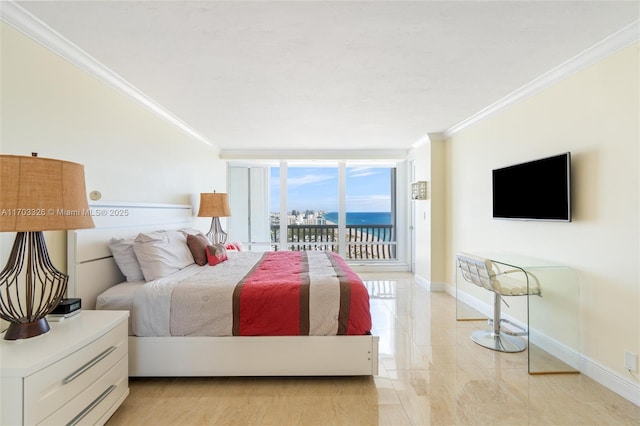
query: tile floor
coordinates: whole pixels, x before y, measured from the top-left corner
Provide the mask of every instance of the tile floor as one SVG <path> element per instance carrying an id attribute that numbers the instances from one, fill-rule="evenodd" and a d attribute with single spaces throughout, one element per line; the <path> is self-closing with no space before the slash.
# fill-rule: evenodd
<path id="1" fill-rule="evenodd" d="M 444 293 L 432 293 L 414 284 L 412 276 L 406 273 L 381 274 L 362 274 L 375 297 L 370 300 L 375 333 L 380 337 L 380 374 L 374 377 L 310 378 L 143 378 L 130 380 L 130 395 L 109 421 L 109 425 L 435 425 L 640 425 L 640 408 L 585 376 L 577 374 L 528 375 L 526 352 L 514 354 L 499 353 L 478 346 L 468 338 L 471 331 L 485 326 L 485 322 L 457 322 L 455 316 L 455 299 Z"/>

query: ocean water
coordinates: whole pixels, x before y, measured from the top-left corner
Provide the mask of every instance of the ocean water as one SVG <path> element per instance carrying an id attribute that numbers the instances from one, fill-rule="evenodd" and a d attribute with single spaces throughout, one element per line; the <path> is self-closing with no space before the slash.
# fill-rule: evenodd
<path id="1" fill-rule="evenodd" d="M 346 212 L 346 225 L 391 225 L 391 212 Z M 325 219 L 330 222 L 337 224 L 338 222 L 338 212 L 330 212 L 324 214 Z"/>

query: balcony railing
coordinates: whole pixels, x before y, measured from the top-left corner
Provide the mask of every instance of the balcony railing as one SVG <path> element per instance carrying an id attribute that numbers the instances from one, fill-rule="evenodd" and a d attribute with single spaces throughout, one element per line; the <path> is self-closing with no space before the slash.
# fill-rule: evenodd
<path id="1" fill-rule="evenodd" d="M 345 258 L 349 260 L 397 260 L 395 231 L 393 225 L 346 225 L 346 249 Z M 321 250 L 338 252 L 338 225 L 287 225 L 287 249 L 296 251 L 307 250 Z M 271 225 L 271 234 L 272 250 L 278 250 L 280 238 L 280 225 Z"/>

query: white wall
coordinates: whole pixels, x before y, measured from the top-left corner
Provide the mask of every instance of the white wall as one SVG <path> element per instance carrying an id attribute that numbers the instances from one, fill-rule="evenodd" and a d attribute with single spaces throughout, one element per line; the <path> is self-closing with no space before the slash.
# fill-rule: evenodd
<path id="1" fill-rule="evenodd" d="M 446 145 L 444 141 L 435 141 L 431 143 L 431 178 L 429 190 L 429 196 L 431 200 L 431 256 L 432 262 L 431 279 L 432 283 L 438 283 L 438 286 L 442 285 L 447 282 L 446 253 L 446 225 L 448 220 L 446 213 L 446 182 L 445 178 L 447 165 L 446 160 Z"/>
<path id="2" fill-rule="evenodd" d="M 638 385 L 638 374 L 631 374 L 623 368 L 624 351 L 640 353 L 640 235 L 639 231 L 640 217 L 639 146 L 640 142 L 639 47 L 636 43 L 542 92 L 455 135 L 447 143 L 447 246 L 447 282 L 455 285 L 454 255 L 458 251 L 488 250 L 508 251 L 570 266 L 577 271 L 580 281 L 580 342 L 582 355 L 600 366 Z M 566 151 L 572 152 L 573 223 L 491 220 L 491 169 L 560 153 Z"/>
<path id="3" fill-rule="evenodd" d="M 25 156 L 37 151 L 40 156 L 77 162 L 84 165 L 87 191 L 96 190 L 102 192 L 102 201 L 118 201 L 189 204 L 197 203 L 199 192 L 226 191 L 226 164 L 218 158 L 217 150 L 197 140 L 171 125 L 131 100 L 2 22 L 1 33 L 1 108 L 0 153 Z M 66 270 L 66 238 L 63 232 L 49 232 L 46 237 L 52 260 L 59 269 Z M 4 234 L 1 240 L 0 261 L 4 263 L 13 238 Z M 211 220 L 197 219 L 198 227 L 206 231 Z"/>
<path id="4" fill-rule="evenodd" d="M 414 216 L 414 224 L 415 270 L 413 271 L 418 280 L 430 283 L 431 279 L 431 253 L 432 249 L 431 242 L 431 198 L 424 200 L 412 200 L 410 201 Z M 414 150 L 412 153 L 414 170 L 413 182 L 420 181 L 431 181 L 431 143 L 427 142 Z"/>
<path id="5" fill-rule="evenodd" d="M 433 290 L 441 289 L 446 280 L 445 254 L 445 172 L 446 168 L 445 157 L 445 143 L 441 141 L 430 141 L 412 150 L 411 155 L 414 166 L 414 176 L 413 181 L 427 181 L 428 189 L 428 200 L 411 200 L 411 207 L 414 211 L 415 243 L 415 274 L 417 279 L 428 283 Z"/>

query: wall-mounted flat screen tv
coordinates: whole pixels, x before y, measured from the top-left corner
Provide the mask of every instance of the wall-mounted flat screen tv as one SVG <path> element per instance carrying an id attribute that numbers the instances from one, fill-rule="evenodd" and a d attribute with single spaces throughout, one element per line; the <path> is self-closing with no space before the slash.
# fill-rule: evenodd
<path id="1" fill-rule="evenodd" d="M 571 157 L 569 152 L 562 154 L 493 170 L 493 217 L 501 219 L 559 221 L 571 221 Z"/>

